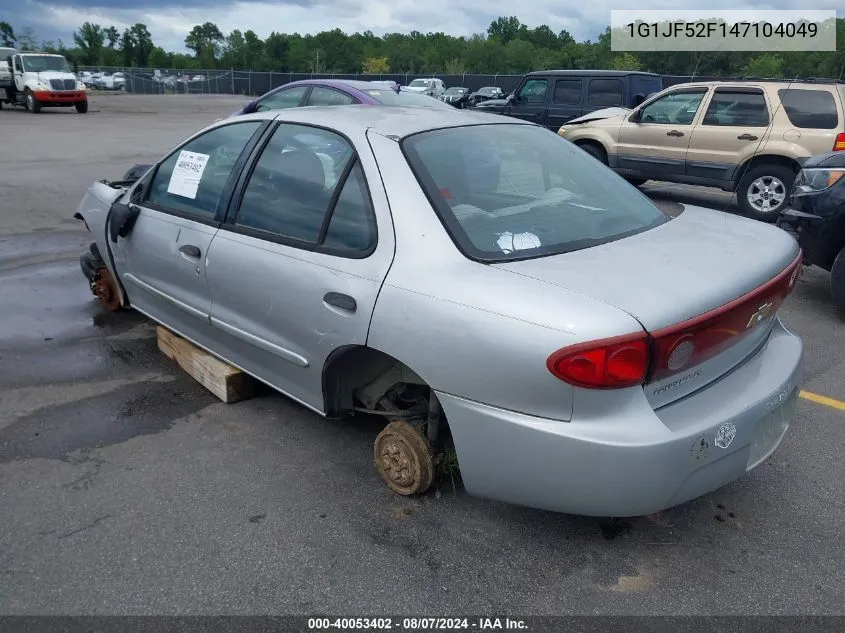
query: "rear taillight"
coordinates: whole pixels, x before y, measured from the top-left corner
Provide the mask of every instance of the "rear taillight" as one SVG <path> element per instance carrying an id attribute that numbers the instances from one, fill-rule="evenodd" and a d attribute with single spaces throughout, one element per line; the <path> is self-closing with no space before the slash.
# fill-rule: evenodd
<path id="1" fill-rule="evenodd" d="M 833 147 L 833 151 L 845 151 L 845 133 L 839 133 L 836 138 Z"/>
<path id="2" fill-rule="evenodd" d="M 794 287 L 800 274 L 803 255 L 800 251 L 798 256 L 785 270 L 765 284 L 727 304 L 681 323 L 651 333 L 643 332 L 578 344 L 557 350 L 547 360 L 547 368 L 557 378 L 572 385 L 592 389 L 611 389 L 629 387 L 660 380 L 704 362 L 739 341 L 758 326 L 770 321 Z"/>
<path id="3" fill-rule="evenodd" d="M 769 322 L 794 287 L 801 269 L 802 253 L 781 273 L 759 288 L 721 307 L 678 324 L 651 333 L 652 343 L 652 364 L 649 374 L 649 381 L 657 381 L 706 361 L 739 341 L 761 324 Z"/>
<path id="4" fill-rule="evenodd" d="M 649 366 L 649 353 L 648 334 L 644 332 L 583 343 L 564 348 L 552 354 L 547 361 L 547 367 L 554 376 L 572 385 L 594 389 L 610 389 L 634 386 L 644 382 Z"/>

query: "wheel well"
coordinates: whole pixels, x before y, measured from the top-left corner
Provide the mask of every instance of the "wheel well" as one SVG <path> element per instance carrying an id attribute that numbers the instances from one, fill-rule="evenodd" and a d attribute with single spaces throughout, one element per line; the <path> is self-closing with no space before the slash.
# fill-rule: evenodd
<path id="1" fill-rule="evenodd" d="M 588 145 L 594 146 L 603 152 L 605 156 L 608 156 L 608 153 L 602 143 L 596 140 L 590 139 L 586 139 L 582 140 L 576 140 L 574 143 L 576 146 L 581 147 Z"/>
<path id="2" fill-rule="evenodd" d="M 766 154 L 751 157 L 738 167 L 734 175 L 733 182 L 734 190 L 738 187 L 739 183 L 748 171 L 758 166 L 766 164 L 770 165 L 772 164 L 782 166 L 791 169 L 795 174 L 799 171 L 801 167 L 800 163 L 794 159 L 779 155 L 771 155 Z"/>
<path id="3" fill-rule="evenodd" d="M 351 413 L 356 408 L 356 399 L 367 408 L 374 409 L 378 400 L 397 384 L 428 386 L 424 379 L 402 362 L 387 354 L 366 346 L 356 345 L 339 348 L 331 354 L 324 365 L 322 379 L 324 410 L 328 417 L 336 417 Z"/>

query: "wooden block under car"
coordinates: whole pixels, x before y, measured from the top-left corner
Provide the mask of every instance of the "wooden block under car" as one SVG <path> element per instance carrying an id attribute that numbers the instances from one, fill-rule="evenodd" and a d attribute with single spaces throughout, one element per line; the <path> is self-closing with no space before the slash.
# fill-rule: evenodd
<path id="1" fill-rule="evenodd" d="M 225 403 L 232 403 L 251 398 L 255 391 L 255 380 L 240 370 L 229 365 L 162 326 L 157 326 L 157 342 L 159 350 L 171 359 L 176 361 L 183 370 Z"/>

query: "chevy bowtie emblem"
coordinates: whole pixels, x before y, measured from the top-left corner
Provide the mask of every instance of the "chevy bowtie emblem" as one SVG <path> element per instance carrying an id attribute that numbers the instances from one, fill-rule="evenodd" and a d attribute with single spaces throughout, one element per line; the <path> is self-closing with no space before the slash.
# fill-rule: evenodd
<path id="1" fill-rule="evenodd" d="M 759 307 L 757 311 L 751 316 L 746 326 L 746 329 L 750 328 L 764 321 L 771 316 L 774 306 L 774 302 L 767 302 Z"/>

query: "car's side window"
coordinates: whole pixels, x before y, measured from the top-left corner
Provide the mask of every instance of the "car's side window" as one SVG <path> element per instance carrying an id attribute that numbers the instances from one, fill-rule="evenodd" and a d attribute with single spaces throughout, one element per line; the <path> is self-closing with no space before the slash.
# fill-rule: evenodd
<path id="1" fill-rule="evenodd" d="M 282 89 L 260 101 L 257 105 L 256 112 L 291 108 L 297 107 L 309 86 L 296 86 L 294 87 Z"/>
<path id="2" fill-rule="evenodd" d="M 546 99 L 546 95 L 548 88 L 548 81 L 545 79 L 530 79 L 525 82 L 518 95 L 521 101 L 528 103 L 545 103 Z"/>
<path id="3" fill-rule="evenodd" d="M 791 124 L 798 128 L 811 129 L 837 129 L 840 125 L 836 105 L 832 93 L 826 90 L 820 90 L 787 88 L 778 90 L 778 95 L 784 110 Z"/>
<path id="4" fill-rule="evenodd" d="M 691 125 L 696 113 L 707 91 L 703 89 L 696 91 L 681 91 L 668 94 L 650 103 L 642 108 L 639 121 L 642 123 L 676 125 Z"/>
<path id="5" fill-rule="evenodd" d="M 553 97 L 553 103 L 557 105 L 579 105 L 581 101 L 582 83 L 580 79 L 564 79 L 555 81 L 555 87 Z"/>
<path id="6" fill-rule="evenodd" d="M 313 88 L 308 100 L 307 105 L 312 106 L 323 106 L 350 105 L 356 103 L 355 99 L 349 95 L 335 89 L 317 86 Z"/>
<path id="7" fill-rule="evenodd" d="M 349 253 L 363 253 L 369 251 L 375 243 L 376 233 L 375 219 L 371 209 L 367 188 L 360 162 L 356 161 L 343 185 L 329 220 L 323 246 L 338 251 Z"/>
<path id="8" fill-rule="evenodd" d="M 740 91 L 716 89 L 706 111 L 702 124 L 708 126 L 725 126 L 764 127 L 769 124 L 769 113 L 765 97 L 762 91 L 756 90 Z"/>
<path id="9" fill-rule="evenodd" d="M 145 202 L 151 206 L 210 219 L 214 218 L 224 190 L 238 159 L 246 146 L 261 126 L 262 121 L 249 121 L 225 125 L 213 129 L 193 139 L 174 152 L 159 165 L 149 187 Z"/>
<path id="10" fill-rule="evenodd" d="M 618 79 L 592 79 L 589 84 L 588 91 L 588 106 L 602 108 L 619 106 L 623 105 L 623 90 L 622 81 Z"/>
<path id="11" fill-rule="evenodd" d="M 354 201 L 365 193 L 366 189 L 354 168 L 349 172 L 349 163 L 355 159 L 354 147 L 340 135 L 325 129 L 295 124 L 282 124 L 277 129 L 256 162 L 243 193 L 234 226 L 289 240 L 311 246 L 319 244 L 326 238 L 325 230 L 327 214 L 338 187 L 342 187 L 336 207 L 340 217 L 329 223 L 331 241 L 325 245 L 354 250 L 366 242 L 370 231 L 365 227 L 350 227 L 360 215 L 360 205 Z M 354 187 L 362 187 L 357 194 Z M 364 206 L 369 211 L 368 203 Z"/>

